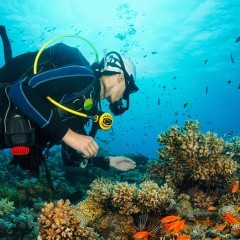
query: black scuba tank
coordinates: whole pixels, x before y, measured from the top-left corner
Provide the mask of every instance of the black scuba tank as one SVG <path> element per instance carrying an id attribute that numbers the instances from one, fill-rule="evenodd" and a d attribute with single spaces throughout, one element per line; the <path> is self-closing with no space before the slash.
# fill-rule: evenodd
<path id="1" fill-rule="evenodd" d="M 7 147 L 11 148 L 12 153 L 15 155 L 25 155 L 29 153 L 29 148 L 34 145 L 35 137 L 35 133 L 34 128 L 32 128 L 30 121 L 16 108 L 12 110 L 6 115 L 4 123 L 4 140 Z"/>

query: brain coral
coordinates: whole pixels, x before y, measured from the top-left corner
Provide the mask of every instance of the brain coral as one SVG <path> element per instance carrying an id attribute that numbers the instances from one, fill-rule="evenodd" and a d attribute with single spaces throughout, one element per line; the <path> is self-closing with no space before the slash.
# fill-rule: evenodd
<path id="1" fill-rule="evenodd" d="M 159 161 L 150 165 L 149 170 L 153 177 L 161 176 L 165 175 L 161 172 L 161 168 L 166 173 L 170 174 L 171 178 L 175 179 L 175 183 L 181 182 L 185 176 L 194 180 L 202 180 L 209 181 L 218 176 L 226 177 L 237 170 L 237 163 L 230 156 L 223 154 L 223 151 L 225 144 L 222 138 L 218 138 L 217 134 L 209 132 L 203 134 L 199 131 L 200 126 L 199 121 L 187 120 L 183 128 L 176 126 L 171 127 L 165 132 L 158 136 L 157 141 L 161 144 L 158 153 L 160 157 Z"/>

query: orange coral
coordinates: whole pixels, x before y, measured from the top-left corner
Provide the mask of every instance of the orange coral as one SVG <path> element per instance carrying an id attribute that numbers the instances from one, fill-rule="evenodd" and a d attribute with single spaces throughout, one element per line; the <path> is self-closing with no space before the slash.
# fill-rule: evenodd
<path id="1" fill-rule="evenodd" d="M 45 204 L 41 211 L 41 215 L 38 217 L 38 221 L 40 224 L 40 235 L 42 239 L 47 240 L 56 239 L 56 240 L 60 239 L 64 239 L 71 240 L 69 239 L 84 240 L 91 240 L 95 239 L 95 233 L 93 233 L 92 229 L 88 228 L 84 228 L 80 226 L 80 222 L 75 216 L 75 209 L 72 205 L 71 207 L 69 199 L 64 202 L 64 200 L 60 200 L 55 204 L 52 202 Z"/>

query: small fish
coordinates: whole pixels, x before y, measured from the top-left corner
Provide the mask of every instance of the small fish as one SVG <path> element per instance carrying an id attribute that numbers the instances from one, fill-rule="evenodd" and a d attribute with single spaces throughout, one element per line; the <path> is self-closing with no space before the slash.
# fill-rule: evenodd
<path id="1" fill-rule="evenodd" d="M 239 224 L 239 222 L 237 218 L 238 217 L 236 217 L 233 215 L 227 212 L 225 214 L 225 220 L 232 225 L 237 224 Z"/>
<path id="2" fill-rule="evenodd" d="M 228 137 L 232 136 L 233 132 L 233 131 L 228 132 L 230 133 L 226 133 L 222 136 L 226 137 Z"/>
<path id="3" fill-rule="evenodd" d="M 239 188 L 239 183 L 235 183 L 231 190 L 232 193 L 238 192 L 237 191 Z"/>
<path id="4" fill-rule="evenodd" d="M 158 98 L 158 105 L 160 105 L 160 98 Z"/>
<path id="5" fill-rule="evenodd" d="M 211 224 L 211 222 L 209 218 L 209 217 L 205 220 L 205 224 L 208 226 L 212 225 Z"/>
<path id="6" fill-rule="evenodd" d="M 188 235 L 183 235 L 179 236 L 176 240 L 189 240 L 192 238 Z"/>
<path id="7" fill-rule="evenodd" d="M 240 37 L 237 37 L 235 41 L 235 43 L 240 42 Z"/>
<path id="8" fill-rule="evenodd" d="M 231 79 L 230 81 L 229 79 L 227 83 L 230 84 L 231 83 Z"/>
<path id="9" fill-rule="evenodd" d="M 153 55 L 157 53 L 156 51 L 152 51 L 151 54 Z"/>
<path id="10" fill-rule="evenodd" d="M 179 234 L 179 231 L 185 229 L 189 228 L 184 224 L 185 222 L 185 220 L 181 220 L 176 222 L 179 224 L 176 225 L 172 232 L 173 235 L 175 235 Z"/>
<path id="11" fill-rule="evenodd" d="M 136 232 L 133 236 L 134 239 L 139 239 L 148 240 L 148 236 L 150 236 L 150 232 L 146 231 L 138 231 L 140 232 Z"/>
<path id="12" fill-rule="evenodd" d="M 176 76 L 174 76 L 173 78 L 175 81 L 176 77 Z"/>
<path id="13" fill-rule="evenodd" d="M 188 103 L 184 103 L 183 107 L 184 106 L 185 109 L 188 105 Z"/>
<path id="14" fill-rule="evenodd" d="M 238 85 L 238 89 L 240 89 L 240 82 Z"/>
<path id="15" fill-rule="evenodd" d="M 207 58 L 204 62 L 205 66 L 207 64 L 208 60 Z"/>
<path id="16" fill-rule="evenodd" d="M 208 92 L 208 85 L 205 90 L 206 95 Z"/>
<path id="17" fill-rule="evenodd" d="M 173 221 L 169 223 L 166 224 L 164 228 L 164 232 L 165 230 L 166 232 L 176 228 L 177 224 L 178 226 L 179 221 L 177 220 L 178 221 Z"/>
<path id="18" fill-rule="evenodd" d="M 231 52 L 230 56 L 231 62 L 234 63 L 234 60 Z"/>
<path id="19" fill-rule="evenodd" d="M 180 216 L 172 215 L 168 215 L 170 216 L 167 216 L 163 218 L 160 220 L 162 224 L 163 223 L 167 223 L 175 221 L 180 219 Z"/>
<path id="20" fill-rule="evenodd" d="M 216 208 L 215 206 L 209 206 L 208 209 L 209 211 L 213 211 L 217 209 Z"/>
<path id="21" fill-rule="evenodd" d="M 217 230 L 222 230 L 224 226 L 220 225 L 216 225 L 214 228 Z"/>

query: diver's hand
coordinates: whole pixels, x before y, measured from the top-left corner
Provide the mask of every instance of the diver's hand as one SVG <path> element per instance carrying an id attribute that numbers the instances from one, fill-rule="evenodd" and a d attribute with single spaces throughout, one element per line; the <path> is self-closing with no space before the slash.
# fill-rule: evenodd
<path id="1" fill-rule="evenodd" d="M 88 158 L 96 156 L 98 152 L 99 147 L 92 137 L 79 134 L 69 129 L 65 135 L 62 139 L 66 144 L 74 149 L 83 153 L 83 157 L 86 158 Z"/>
<path id="2" fill-rule="evenodd" d="M 136 163 L 131 159 L 124 156 L 110 156 L 109 158 L 110 166 L 122 171 L 127 171 L 135 168 L 136 167 Z"/>

